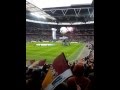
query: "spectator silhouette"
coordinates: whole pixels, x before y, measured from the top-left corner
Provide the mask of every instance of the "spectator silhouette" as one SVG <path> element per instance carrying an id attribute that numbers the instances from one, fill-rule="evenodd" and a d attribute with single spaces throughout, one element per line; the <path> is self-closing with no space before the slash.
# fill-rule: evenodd
<path id="1" fill-rule="evenodd" d="M 76 82 L 81 88 L 81 90 L 90 90 L 90 83 L 91 83 L 90 79 L 84 76 L 84 68 L 83 64 L 79 64 L 75 65 L 75 67 L 73 68 L 73 72 L 74 76 L 72 77 L 74 77 Z"/>

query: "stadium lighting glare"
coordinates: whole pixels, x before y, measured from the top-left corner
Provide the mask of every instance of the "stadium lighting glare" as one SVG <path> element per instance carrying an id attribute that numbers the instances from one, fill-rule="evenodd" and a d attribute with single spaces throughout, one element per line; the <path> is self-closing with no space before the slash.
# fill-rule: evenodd
<path id="1" fill-rule="evenodd" d="M 57 7 L 61 7 L 74 5 L 78 5 L 82 4 L 80 5 L 87 4 L 91 4 L 93 0 L 26 0 L 29 2 L 38 7 L 42 9 L 43 8 Z"/>
<path id="2" fill-rule="evenodd" d="M 38 18 L 41 18 L 45 19 L 47 18 L 42 15 L 40 15 L 36 12 L 30 14 Z"/>

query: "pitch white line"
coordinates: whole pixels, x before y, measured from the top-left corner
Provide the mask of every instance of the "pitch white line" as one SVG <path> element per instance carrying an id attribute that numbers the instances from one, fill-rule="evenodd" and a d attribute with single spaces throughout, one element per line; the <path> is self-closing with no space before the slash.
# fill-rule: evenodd
<path id="1" fill-rule="evenodd" d="M 86 47 L 86 43 L 80 53 L 76 59 L 77 61 L 80 57 L 81 59 L 81 56 Z"/>
<path id="2" fill-rule="evenodd" d="M 81 56 L 86 46 L 86 44 L 85 44 L 80 53 L 77 57 L 77 58 L 69 62 L 72 62 L 79 59 Z"/>

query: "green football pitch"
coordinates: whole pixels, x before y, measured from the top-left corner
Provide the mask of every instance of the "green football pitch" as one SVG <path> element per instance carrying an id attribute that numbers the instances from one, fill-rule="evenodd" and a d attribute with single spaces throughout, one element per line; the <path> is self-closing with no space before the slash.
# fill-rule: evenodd
<path id="1" fill-rule="evenodd" d="M 86 44 L 82 42 L 76 43 L 70 43 L 70 46 L 63 46 L 61 42 L 27 42 L 26 45 L 26 60 L 31 60 L 35 59 L 36 60 L 41 60 L 46 59 L 47 63 L 52 63 L 55 58 L 63 52 L 64 53 L 66 58 L 68 59 L 66 60 L 73 61 L 79 58 L 80 54 L 83 49 L 85 45 Z M 55 46 L 38 46 L 35 44 L 52 44 Z"/>

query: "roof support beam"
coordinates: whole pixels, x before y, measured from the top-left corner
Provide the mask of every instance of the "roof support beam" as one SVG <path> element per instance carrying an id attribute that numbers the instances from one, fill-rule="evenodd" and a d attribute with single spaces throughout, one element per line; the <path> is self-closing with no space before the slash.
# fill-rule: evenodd
<path id="1" fill-rule="evenodd" d="M 57 10 L 50 10 L 53 15 L 56 11 Z"/>
<path id="2" fill-rule="evenodd" d="M 90 17 L 94 17 L 94 9 L 93 9 L 92 13 Z"/>
<path id="3" fill-rule="evenodd" d="M 91 16 L 91 14 L 89 8 L 88 9 L 89 16 Z"/>
<path id="4" fill-rule="evenodd" d="M 74 9 L 75 15 L 78 17 L 81 10 L 82 9 Z M 78 12 L 77 14 L 77 10 L 79 10 Z"/>
<path id="5" fill-rule="evenodd" d="M 65 16 L 68 10 L 68 9 L 64 10 L 61 10 L 64 16 Z"/>

